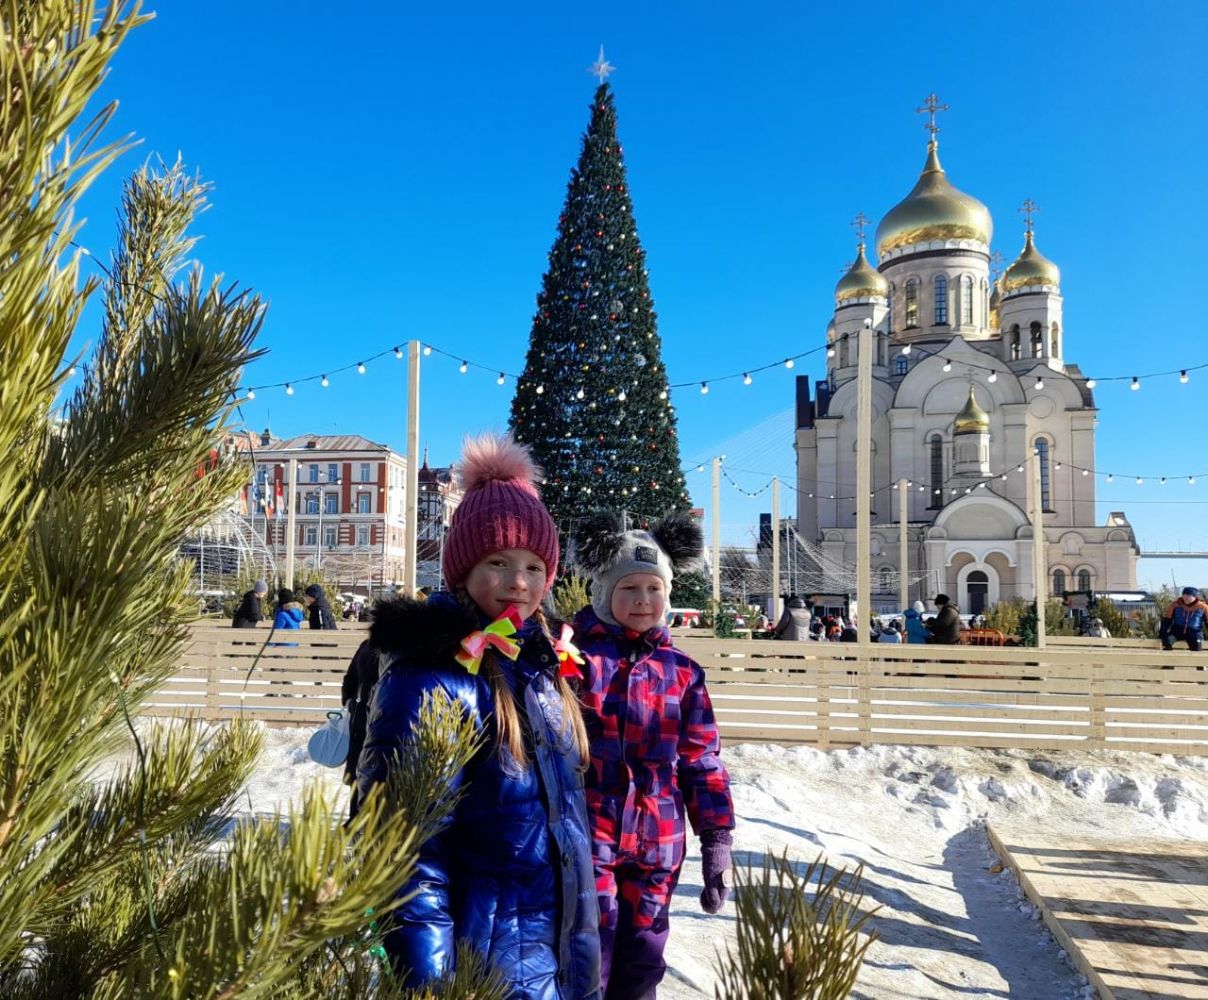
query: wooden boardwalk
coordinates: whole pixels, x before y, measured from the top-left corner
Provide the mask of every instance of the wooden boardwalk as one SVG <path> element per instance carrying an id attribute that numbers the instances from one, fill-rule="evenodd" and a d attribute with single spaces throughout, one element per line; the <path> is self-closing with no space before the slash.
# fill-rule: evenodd
<path id="1" fill-rule="evenodd" d="M 1090 838 L 1073 841 L 1032 828 L 991 827 L 989 837 L 1003 862 L 1013 868 L 1030 900 L 1039 907 L 1049 928 L 1105 1000 L 1176 1000 L 1208 998 L 1208 844 L 1181 840 L 1112 841 Z"/>

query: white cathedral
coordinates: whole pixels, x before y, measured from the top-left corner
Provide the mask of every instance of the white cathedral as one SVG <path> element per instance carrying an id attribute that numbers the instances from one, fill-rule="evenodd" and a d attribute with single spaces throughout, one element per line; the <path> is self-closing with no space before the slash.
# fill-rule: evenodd
<path id="1" fill-rule="evenodd" d="M 855 565 L 856 389 L 858 331 L 869 322 L 873 331 L 873 604 L 884 611 L 896 607 L 899 543 L 897 480 L 910 481 L 907 531 L 911 601 L 947 592 L 966 613 L 979 613 L 1003 598 L 1034 598 L 1028 454 L 1039 449 L 1049 590 L 1135 591 L 1138 546 L 1124 513 L 1110 513 L 1104 525 L 1095 525 L 1095 402 L 1087 376 L 1063 358 L 1064 331 L 1059 269 L 1036 249 L 1029 207 L 1023 250 L 995 282 L 990 279 L 992 219 L 984 204 L 952 186 L 939 162 L 933 106 L 931 136 L 922 173 L 911 192 L 884 216 L 875 232 L 876 268 L 866 258 L 862 233 L 854 263 L 836 286 L 834 315 L 827 329 L 828 373 L 811 399 L 808 379 L 799 378 L 797 406 L 798 532 L 817 543 L 832 563 Z"/>

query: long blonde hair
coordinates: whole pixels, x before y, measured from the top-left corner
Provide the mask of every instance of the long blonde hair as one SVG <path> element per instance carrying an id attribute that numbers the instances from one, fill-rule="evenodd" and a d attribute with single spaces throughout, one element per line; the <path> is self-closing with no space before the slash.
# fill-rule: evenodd
<path id="1" fill-rule="evenodd" d="M 515 696 L 493 650 L 487 649 L 483 655 L 482 666 L 491 689 L 495 705 L 496 743 L 497 750 L 504 751 L 521 771 L 528 766 L 525 726 L 522 722 Z M 570 733 L 579 756 L 579 769 L 584 770 L 588 766 L 590 754 L 586 730 L 578 699 L 565 677 L 555 672 L 555 680 L 562 703 L 562 735 Z M 463 606 L 477 614 L 479 609 L 464 587 L 457 587 L 456 595 Z M 547 640 L 553 645 L 552 635 L 544 612 L 539 607 L 533 614 Z"/>

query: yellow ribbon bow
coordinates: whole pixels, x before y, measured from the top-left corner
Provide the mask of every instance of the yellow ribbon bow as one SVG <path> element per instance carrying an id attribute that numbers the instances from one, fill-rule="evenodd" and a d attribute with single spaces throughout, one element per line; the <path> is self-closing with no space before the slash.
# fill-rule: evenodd
<path id="1" fill-rule="evenodd" d="M 562 624 L 560 638 L 555 641 L 553 646 L 559 661 L 559 675 L 565 677 L 578 677 L 579 673 L 575 665 L 582 665 L 584 660 L 578 648 L 572 642 L 573 630 L 568 624 Z"/>
<path id="2" fill-rule="evenodd" d="M 480 668 L 482 656 L 488 648 L 493 648 L 512 661 L 516 660 L 520 652 L 520 644 L 511 638 L 518 630 L 522 624 L 516 607 L 510 605 L 505 612 L 483 629 L 474 632 L 461 640 L 462 651 L 456 654 L 455 658 L 471 675 L 476 675 Z"/>

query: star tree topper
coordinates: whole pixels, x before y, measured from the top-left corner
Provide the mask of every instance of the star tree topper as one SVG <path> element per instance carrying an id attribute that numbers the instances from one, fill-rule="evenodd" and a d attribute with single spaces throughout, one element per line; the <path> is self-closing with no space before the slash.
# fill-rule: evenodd
<path id="1" fill-rule="evenodd" d="M 597 77 L 598 81 L 602 84 L 606 79 L 616 68 L 606 60 L 603 45 L 601 45 L 599 51 L 598 57 L 595 63 L 593 63 L 586 71 Z"/>

